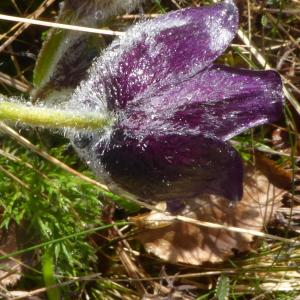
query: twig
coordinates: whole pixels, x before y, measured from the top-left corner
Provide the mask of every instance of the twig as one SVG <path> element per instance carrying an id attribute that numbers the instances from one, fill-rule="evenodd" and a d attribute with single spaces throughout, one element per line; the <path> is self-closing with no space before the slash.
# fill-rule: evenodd
<path id="1" fill-rule="evenodd" d="M 105 29 L 101 29 L 86 27 L 81 26 L 73 25 L 58 23 L 51 22 L 25 18 L 17 17 L 1 14 L 0 15 L 0 19 L 8 21 L 19 22 L 36 25 L 54 28 L 64 29 L 69 30 L 85 32 L 90 33 L 94 33 L 98 34 L 107 35 L 120 36 L 124 34 L 123 32 L 116 31 Z"/>
<path id="2" fill-rule="evenodd" d="M 25 24 L 23 23 L 17 31 L 0 46 L 0 53 L 14 41 L 24 30 L 28 28 L 30 24 Z M 56 0 L 45 0 L 34 13 L 27 17 L 30 18 L 35 18 L 41 15 L 49 6 L 53 4 Z M 0 41 L 4 36 L 5 38 L 5 35 L 1 35 L 3 36 L 0 36 Z"/>
<path id="3" fill-rule="evenodd" d="M 2 172 L 7 176 L 18 183 L 19 185 L 28 190 L 30 190 L 30 186 L 28 185 L 20 179 L 0 165 L 0 172 Z"/>
<path id="4" fill-rule="evenodd" d="M 33 88 L 29 85 L 24 83 L 23 82 L 16 79 L 4 73 L 0 72 L 0 81 L 3 83 L 16 89 L 23 93 L 27 93 L 30 92 L 31 88 Z"/>
<path id="5" fill-rule="evenodd" d="M 280 241 L 284 243 L 287 243 L 296 245 L 300 245 L 300 241 L 294 239 L 290 239 L 284 238 L 270 234 L 265 233 L 254 230 L 237 227 L 224 225 L 215 223 L 207 222 L 197 220 L 183 216 L 175 216 L 174 218 L 175 220 L 179 220 L 185 222 L 199 226 L 204 227 L 216 229 L 221 229 L 234 232 L 248 234 L 253 235 L 259 237 L 268 238 L 274 240 Z"/>

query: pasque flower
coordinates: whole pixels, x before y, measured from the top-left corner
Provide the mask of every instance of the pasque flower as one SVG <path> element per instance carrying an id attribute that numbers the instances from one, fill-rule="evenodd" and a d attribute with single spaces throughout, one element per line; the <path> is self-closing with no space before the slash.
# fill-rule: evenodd
<path id="1" fill-rule="evenodd" d="M 253 71 L 212 64 L 226 49 L 234 37 L 238 27 L 238 11 L 233 2 L 223 2 L 215 5 L 201 8 L 188 8 L 168 13 L 156 19 L 137 24 L 127 31 L 125 35 L 114 42 L 94 63 L 87 78 L 74 93 L 69 106 L 83 112 L 92 110 L 104 116 L 110 115 L 113 121 L 111 125 L 96 132 L 70 133 L 72 142 L 79 153 L 102 178 L 117 192 L 128 191 L 147 201 L 188 199 L 203 193 L 211 193 L 223 196 L 232 201 L 239 200 L 242 196 L 243 165 L 240 156 L 227 140 L 252 127 L 277 120 L 282 114 L 283 98 L 281 80 L 275 71 Z"/>

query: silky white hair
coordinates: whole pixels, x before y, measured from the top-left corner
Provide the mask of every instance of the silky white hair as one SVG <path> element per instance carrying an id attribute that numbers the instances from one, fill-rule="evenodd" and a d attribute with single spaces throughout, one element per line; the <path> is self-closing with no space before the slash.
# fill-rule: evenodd
<path id="1" fill-rule="evenodd" d="M 65 9 L 75 9 L 76 11 L 73 22 L 82 25 L 87 22 L 87 19 L 89 19 L 88 23 L 90 23 L 90 19 L 94 18 L 96 23 L 100 21 L 100 22 L 104 22 L 111 17 L 119 15 L 119 14 L 128 13 L 132 11 L 142 4 L 146 0 L 88 0 L 84 1 L 80 0 L 65 0 L 64 4 L 61 11 L 63 13 Z"/>

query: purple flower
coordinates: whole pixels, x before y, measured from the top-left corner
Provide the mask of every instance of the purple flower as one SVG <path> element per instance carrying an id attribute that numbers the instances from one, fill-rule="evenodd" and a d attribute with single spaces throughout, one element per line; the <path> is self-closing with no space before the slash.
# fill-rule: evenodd
<path id="1" fill-rule="evenodd" d="M 227 141 L 232 137 L 252 127 L 277 120 L 282 114 L 283 98 L 281 80 L 275 71 L 253 71 L 212 64 L 214 60 L 223 53 L 234 37 L 238 24 L 238 10 L 232 2 L 224 2 L 203 8 L 188 8 L 169 13 L 156 19 L 135 25 L 127 31 L 125 36 L 115 41 L 95 63 L 90 71 L 89 77 L 75 92 L 71 101 L 71 106 L 84 110 L 95 110 L 104 115 L 110 114 L 115 121 L 112 126 L 101 131 L 76 134 L 70 138 L 79 153 L 91 166 L 116 192 L 128 191 L 147 201 L 188 199 L 202 193 L 214 193 L 225 197 L 232 201 L 242 198 L 243 165 L 240 156 Z"/>

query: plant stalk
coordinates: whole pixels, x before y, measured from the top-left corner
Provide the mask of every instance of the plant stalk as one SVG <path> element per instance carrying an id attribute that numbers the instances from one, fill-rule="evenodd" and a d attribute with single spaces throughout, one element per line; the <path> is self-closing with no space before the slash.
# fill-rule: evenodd
<path id="1" fill-rule="evenodd" d="M 30 106 L 24 104 L 16 103 L 5 101 L 0 101 L 0 121 L 8 120 L 13 121 L 22 122 L 28 125 L 34 126 L 38 126 L 50 128 L 65 128 L 65 127 L 77 129 L 100 129 L 104 127 L 108 126 L 112 124 L 112 119 L 110 118 L 104 117 L 99 113 L 86 112 L 82 113 L 72 110 L 60 110 L 62 109 L 44 107 Z"/>

